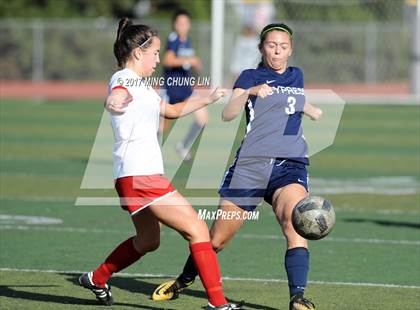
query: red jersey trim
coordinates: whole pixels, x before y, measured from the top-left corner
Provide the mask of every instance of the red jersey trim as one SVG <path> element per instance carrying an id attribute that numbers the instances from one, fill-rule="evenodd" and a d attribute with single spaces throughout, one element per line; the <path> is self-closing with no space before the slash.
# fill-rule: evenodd
<path id="1" fill-rule="evenodd" d="M 116 86 L 111 89 L 111 92 L 116 89 L 122 89 L 127 91 L 128 93 L 128 89 L 126 87 L 119 85 Z"/>

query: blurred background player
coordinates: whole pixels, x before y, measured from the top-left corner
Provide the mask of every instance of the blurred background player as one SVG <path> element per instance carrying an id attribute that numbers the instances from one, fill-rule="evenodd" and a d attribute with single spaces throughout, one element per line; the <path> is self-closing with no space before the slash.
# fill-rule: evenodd
<path id="1" fill-rule="evenodd" d="M 287 242 L 287 250 L 285 256 L 285 268 L 287 273 L 290 297 L 289 310 L 315 310 L 315 305 L 303 296 L 307 282 L 309 267 L 308 241 L 296 233 L 291 222 L 291 214 L 295 205 L 308 195 L 308 173 L 306 167 L 309 163 L 307 146 L 301 125 L 303 113 L 315 120 L 321 116 L 321 111 L 305 101 L 303 72 L 299 68 L 288 66 L 288 60 L 292 53 L 292 31 L 286 24 L 268 24 L 261 32 L 258 47 L 262 56 L 262 60 L 256 69 L 244 70 L 235 82 L 232 95 L 222 114 L 223 121 L 230 121 L 239 115 L 245 107 L 247 123 L 246 134 L 237 152 L 233 163 L 225 174 L 219 191 L 220 199 L 219 209 L 237 214 L 255 210 L 263 199 L 271 205 Z M 244 216 L 239 219 L 215 219 L 210 232 L 212 245 L 216 252 L 220 252 L 234 236 L 244 222 Z M 167 299 L 176 297 L 181 290 L 191 285 L 197 274 L 191 255 L 185 264 L 182 274 L 174 281 L 169 281 L 160 285 L 155 291 L 162 296 L 167 295 Z"/>
<path id="2" fill-rule="evenodd" d="M 92 272 L 85 273 L 79 277 L 79 284 L 93 292 L 100 303 L 110 306 L 113 302 L 111 288 L 107 283 L 113 274 L 120 271 L 134 263 L 147 253 L 158 249 L 160 241 L 160 222 L 177 231 L 189 242 L 190 250 L 206 291 L 209 303 L 206 309 L 240 309 L 239 305 L 229 304 L 225 299 L 221 284 L 221 276 L 216 255 L 211 245 L 207 226 L 183 196 L 175 190 L 170 182 L 163 175 L 163 162 L 157 136 L 159 125 L 159 115 L 171 119 L 181 117 L 216 101 L 225 94 L 224 90 L 216 89 L 211 95 L 204 97 L 197 97 L 186 102 L 170 105 L 161 99 L 151 87 L 146 85 L 142 78 L 151 76 L 159 62 L 160 41 L 157 32 L 145 25 L 134 25 L 127 18 L 123 18 L 119 23 L 116 41 L 114 45 L 114 53 L 120 69 L 112 77 L 109 84 L 109 94 L 106 100 L 106 107 L 111 113 L 111 121 L 114 133 L 115 142 L 113 151 L 115 187 L 120 197 L 121 207 L 130 213 L 137 234 L 118 245 L 100 266 Z"/>
<path id="3" fill-rule="evenodd" d="M 254 28 L 250 25 L 243 25 L 241 32 L 236 38 L 234 47 L 233 47 L 230 66 L 230 72 L 234 82 L 239 75 L 244 69 L 256 67 L 259 61 L 258 57 L 260 55 L 257 47 L 258 45 L 258 36 L 255 32 Z"/>
<path id="4" fill-rule="evenodd" d="M 177 10 L 173 16 L 172 22 L 174 31 L 169 34 L 165 53 L 163 59 L 166 94 L 170 104 L 172 104 L 183 101 L 190 97 L 193 92 L 193 85 L 173 85 L 174 81 L 184 79 L 192 76 L 192 69 L 199 71 L 203 68 L 200 58 L 195 55 L 195 51 L 193 47 L 189 33 L 191 26 L 191 16 L 189 12 L 185 10 Z M 208 121 L 208 111 L 204 108 L 194 112 L 194 121 L 188 131 L 184 139 L 176 144 L 176 150 L 184 160 L 191 160 L 191 156 L 189 152 L 190 147 Z M 169 126 L 164 125 L 162 131 Z"/>

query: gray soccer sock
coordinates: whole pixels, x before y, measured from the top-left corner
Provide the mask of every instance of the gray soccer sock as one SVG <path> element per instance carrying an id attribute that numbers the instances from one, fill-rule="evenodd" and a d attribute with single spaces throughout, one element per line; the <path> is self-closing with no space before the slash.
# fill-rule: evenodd
<path id="1" fill-rule="evenodd" d="M 190 144 L 192 144 L 198 136 L 203 128 L 203 127 L 198 124 L 195 121 L 191 126 L 183 142 L 184 149 L 190 146 Z"/>

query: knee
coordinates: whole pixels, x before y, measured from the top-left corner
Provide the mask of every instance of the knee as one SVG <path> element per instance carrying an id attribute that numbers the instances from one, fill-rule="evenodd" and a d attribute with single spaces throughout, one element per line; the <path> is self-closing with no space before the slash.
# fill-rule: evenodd
<path id="1" fill-rule="evenodd" d="M 152 252 L 158 249 L 160 245 L 160 239 L 159 237 L 151 239 L 142 239 L 137 236 L 133 238 L 134 242 L 133 241 L 134 247 L 139 253 L 143 253 L 144 254 L 150 252 Z"/>
<path id="2" fill-rule="evenodd" d="M 212 246 L 215 252 L 219 252 L 227 245 L 228 241 L 223 234 L 212 228 L 211 232 L 210 230 L 210 235 Z"/>
<path id="3" fill-rule="evenodd" d="M 282 221 L 282 228 L 284 232 L 286 235 L 296 233 L 293 226 L 291 219 L 284 219 L 286 220 Z"/>
<path id="4" fill-rule="evenodd" d="M 285 236 L 287 240 L 292 239 L 295 235 L 296 237 L 297 233 L 294 228 L 292 223 L 291 219 L 285 219 L 285 220 L 281 222 L 282 229 Z"/>
<path id="5" fill-rule="evenodd" d="M 217 238 L 212 238 L 211 240 L 212 246 L 215 252 L 217 253 L 221 251 L 225 246 L 226 244 L 227 243 L 222 240 Z"/>
<path id="6" fill-rule="evenodd" d="M 308 247 L 308 243 L 306 239 L 300 236 L 295 230 L 293 226 L 291 221 L 286 221 L 288 222 L 283 223 L 283 232 L 286 239 L 288 248 L 300 247 L 304 247 L 306 248 Z"/>
<path id="7" fill-rule="evenodd" d="M 149 243 L 147 246 L 147 252 L 152 252 L 158 249 L 160 245 L 160 239 L 156 239 L 158 240 L 154 240 L 150 242 Z"/>
<path id="8" fill-rule="evenodd" d="M 295 231 L 292 223 L 292 219 L 284 216 L 280 216 L 282 217 L 277 217 L 278 222 L 280 225 L 284 235 L 286 237 L 294 233 L 295 233 Z"/>
<path id="9" fill-rule="evenodd" d="M 289 244 L 289 241 L 301 238 L 297 233 L 294 228 L 292 223 L 292 219 L 290 215 L 283 212 L 282 211 L 281 216 L 277 215 L 277 219 L 282 229 L 283 234 Z"/>
<path id="10" fill-rule="evenodd" d="M 185 239 L 190 242 L 203 242 L 208 241 L 210 240 L 208 228 L 207 224 L 202 220 L 199 220 L 194 223 L 190 225 L 186 231 L 183 234 L 184 239 Z"/>

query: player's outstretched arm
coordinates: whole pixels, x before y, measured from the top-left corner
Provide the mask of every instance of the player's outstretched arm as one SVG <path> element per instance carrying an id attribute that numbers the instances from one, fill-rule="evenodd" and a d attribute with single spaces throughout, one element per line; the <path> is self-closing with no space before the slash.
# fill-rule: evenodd
<path id="1" fill-rule="evenodd" d="M 174 68 L 181 67 L 185 65 L 190 65 L 195 69 L 199 71 L 201 70 L 202 66 L 201 60 L 198 57 L 194 56 L 184 57 L 180 57 L 176 56 L 175 52 L 174 52 L 170 50 L 166 51 L 164 55 L 163 62 L 164 66 Z"/>
<path id="2" fill-rule="evenodd" d="M 235 88 L 230 98 L 228 103 L 225 107 L 222 113 L 222 121 L 229 121 L 233 119 L 242 112 L 244 106 L 247 100 L 249 95 L 258 96 L 264 98 L 272 94 L 273 94 L 273 89 L 269 85 L 265 84 L 260 84 L 262 85 L 255 86 L 248 89 L 247 90 L 239 88 Z"/>
<path id="3" fill-rule="evenodd" d="M 170 119 L 174 119 L 182 117 L 202 108 L 206 106 L 215 102 L 226 95 L 227 91 L 224 89 L 216 88 L 210 95 L 206 96 L 199 97 L 189 98 L 185 101 L 171 105 L 164 101 L 161 102 L 161 109 L 160 114 L 164 117 Z"/>
<path id="4" fill-rule="evenodd" d="M 125 113 L 124 109 L 133 99 L 130 93 L 125 89 L 118 88 L 113 90 L 112 90 L 111 94 L 106 98 L 104 105 L 106 110 L 112 114 L 121 114 Z"/>
<path id="5" fill-rule="evenodd" d="M 306 101 L 303 110 L 304 114 L 311 118 L 311 120 L 318 120 L 322 115 L 322 110 L 314 106 L 307 102 Z"/>

